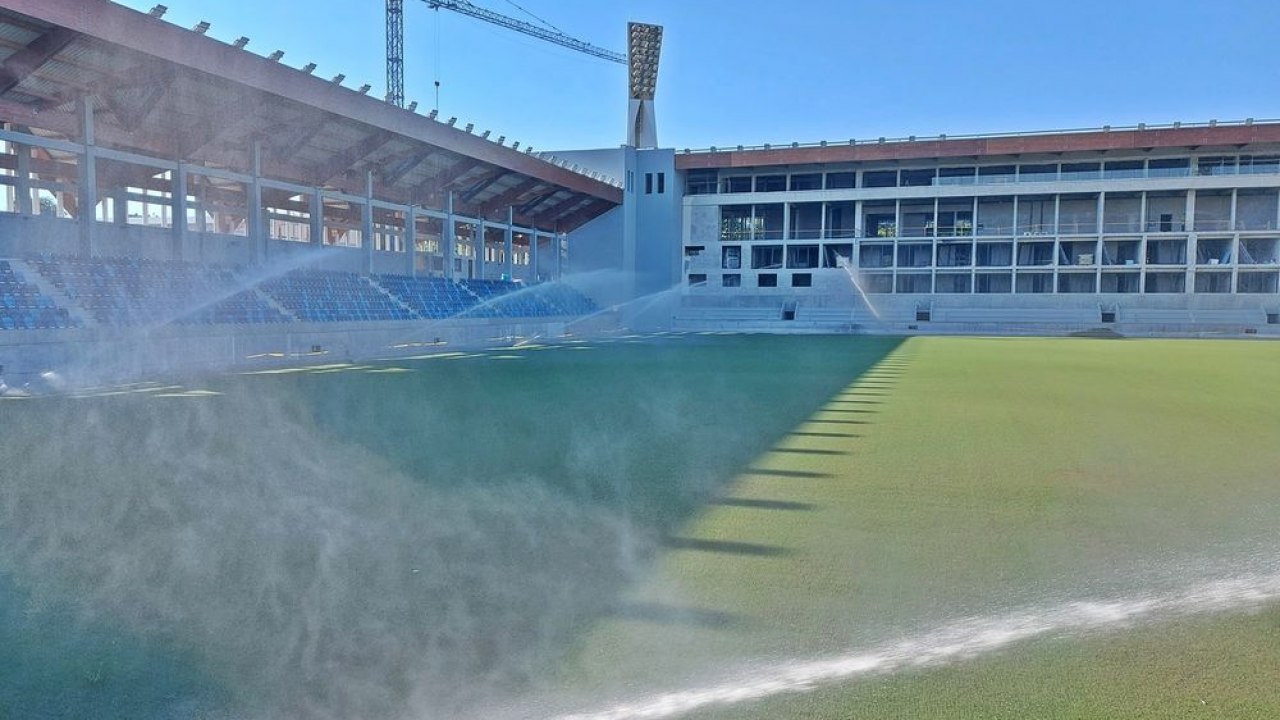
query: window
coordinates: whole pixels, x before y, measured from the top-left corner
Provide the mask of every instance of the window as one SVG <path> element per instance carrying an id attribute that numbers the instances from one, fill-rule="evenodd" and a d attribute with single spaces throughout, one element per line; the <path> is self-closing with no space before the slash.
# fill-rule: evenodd
<path id="1" fill-rule="evenodd" d="M 741 287 L 741 275 L 736 273 L 731 274 L 726 274 L 722 275 L 722 287 Z"/>
<path id="2" fill-rule="evenodd" d="M 784 175 L 767 175 L 763 176 L 758 176 L 755 180 L 755 188 L 756 192 L 778 192 L 785 191 L 787 187 L 787 177 Z"/>
<path id="3" fill-rule="evenodd" d="M 707 281 L 707 275 L 703 273 L 688 274 L 688 283 L 690 286 L 705 285 Z"/>
<path id="4" fill-rule="evenodd" d="M 718 175 L 718 171 L 714 169 L 704 170 L 690 170 L 686 177 L 686 194 L 690 195 L 713 194 L 717 191 Z"/>
<path id="5" fill-rule="evenodd" d="M 652 194 L 653 190 L 653 173 L 645 173 L 645 194 Z"/>
<path id="6" fill-rule="evenodd" d="M 809 273 L 794 273 L 791 278 L 791 283 L 792 287 L 812 287 L 812 275 Z"/>
<path id="7" fill-rule="evenodd" d="M 752 269 L 777 269 L 783 267 L 783 247 L 780 245 L 764 245 L 752 247 Z"/>
<path id="8" fill-rule="evenodd" d="M 665 173 L 657 173 L 657 194 L 665 194 Z"/>
<path id="9" fill-rule="evenodd" d="M 887 170 L 885 171 L 869 171 L 863 173 L 863 188 L 895 187 L 897 183 L 897 171 L 893 170 Z"/>
<path id="10" fill-rule="evenodd" d="M 930 169 L 912 170 L 901 170 L 901 176 L 900 185 L 904 187 L 921 186 L 928 186 L 934 184 L 934 180 L 936 176 L 936 170 L 931 168 Z"/>
<path id="11" fill-rule="evenodd" d="M 836 172 L 828 173 L 826 179 L 826 189 L 850 189 L 856 187 L 856 172 Z"/>
<path id="12" fill-rule="evenodd" d="M 747 176 L 741 177 L 733 177 L 725 178 L 723 182 L 724 186 L 723 192 L 728 193 L 734 193 L 751 192 L 752 177 Z"/>
<path id="13" fill-rule="evenodd" d="M 790 190 L 797 191 L 818 190 L 822 189 L 822 176 L 819 172 L 809 174 L 796 174 L 791 176 L 790 181 Z"/>
<path id="14" fill-rule="evenodd" d="M 757 281 L 758 287 L 777 287 L 777 275 L 773 273 L 763 273 L 758 276 Z"/>
<path id="15" fill-rule="evenodd" d="M 738 246 L 724 246 L 722 249 L 722 269 L 741 269 L 741 248 Z"/>
<path id="16" fill-rule="evenodd" d="M 804 269 L 815 268 L 819 266 L 819 247 L 816 245 L 790 245 L 787 249 L 787 267 L 795 269 Z"/>

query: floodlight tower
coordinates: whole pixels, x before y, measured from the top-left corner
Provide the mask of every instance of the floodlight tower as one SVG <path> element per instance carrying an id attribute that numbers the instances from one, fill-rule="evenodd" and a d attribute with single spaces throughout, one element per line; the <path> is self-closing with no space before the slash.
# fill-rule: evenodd
<path id="1" fill-rule="evenodd" d="M 627 146 L 639 148 L 657 148 L 654 102 L 663 28 L 657 24 L 628 23 L 628 68 L 629 90 Z"/>

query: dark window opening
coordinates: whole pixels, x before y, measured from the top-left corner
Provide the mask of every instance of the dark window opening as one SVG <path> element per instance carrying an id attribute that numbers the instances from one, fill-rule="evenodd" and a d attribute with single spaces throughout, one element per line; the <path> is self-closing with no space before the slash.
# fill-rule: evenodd
<path id="1" fill-rule="evenodd" d="M 863 188 L 895 187 L 897 183 L 897 171 L 893 170 L 887 170 L 885 171 L 869 171 L 863 173 Z"/>
<path id="2" fill-rule="evenodd" d="M 707 282 L 707 274 L 702 273 L 688 275 L 688 282 L 690 286 L 701 285 L 705 285 Z"/>
<path id="3" fill-rule="evenodd" d="M 653 190 L 653 173 L 645 173 L 645 194 L 652 194 Z"/>
<path id="4" fill-rule="evenodd" d="M 665 173 L 657 173 L 657 194 L 665 194 Z"/>
<path id="5" fill-rule="evenodd" d="M 787 186 L 787 177 L 784 175 L 768 175 L 764 176 L 758 176 L 755 181 L 755 188 L 756 192 L 781 192 L 786 190 Z"/>
<path id="6" fill-rule="evenodd" d="M 828 173 L 826 177 L 826 189 L 850 189 L 856 187 L 856 172 L 836 172 Z"/>
<path id="7" fill-rule="evenodd" d="M 741 287 L 741 274 L 724 274 L 722 277 L 722 287 Z"/>
<path id="8" fill-rule="evenodd" d="M 757 282 L 758 287 L 777 287 L 777 275 L 773 273 L 766 273 L 758 275 Z"/>
<path id="9" fill-rule="evenodd" d="M 822 175 L 819 173 L 811 173 L 807 174 L 795 174 L 790 177 L 790 191 L 799 191 L 818 190 L 822 189 Z"/>
<path id="10" fill-rule="evenodd" d="M 738 246 L 724 246 L 722 249 L 722 269 L 741 269 L 741 248 Z"/>
<path id="11" fill-rule="evenodd" d="M 792 287 L 812 287 L 812 275 L 809 273 L 793 273 L 791 280 Z"/>

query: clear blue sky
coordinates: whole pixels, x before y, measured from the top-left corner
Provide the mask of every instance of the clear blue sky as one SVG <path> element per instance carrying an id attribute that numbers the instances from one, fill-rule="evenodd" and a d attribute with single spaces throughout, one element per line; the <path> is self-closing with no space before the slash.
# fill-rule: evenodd
<path id="1" fill-rule="evenodd" d="M 1280 4 L 1274 0 L 789 0 L 514 0 L 567 33 L 614 50 L 624 51 L 626 21 L 638 20 L 666 26 L 657 100 L 659 144 L 679 148 L 893 136 L 947 134 L 1280 116 Z M 433 11 L 419 0 L 406 0 L 406 96 L 428 110 L 434 105 L 433 81 L 440 75 L 440 114 L 543 150 L 617 146 L 625 133 L 625 68 L 445 11 Z M 284 62 L 297 67 L 315 61 L 322 76 L 346 73 L 350 88 L 369 82 L 380 97 L 385 88 L 383 0 L 162 0 L 170 9 L 166 19 L 188 27 L 203 19 L 212 22 L 210 35 L 228 42 L 243 34 L 251 38 L 248 48 L 261 54 L 285 50 Z M 476 4 L 508 15 L 531 19 L 507 0 L 475 0 Z M 146 11 L 156 0 L 127 0 L 126 4 Z"/>

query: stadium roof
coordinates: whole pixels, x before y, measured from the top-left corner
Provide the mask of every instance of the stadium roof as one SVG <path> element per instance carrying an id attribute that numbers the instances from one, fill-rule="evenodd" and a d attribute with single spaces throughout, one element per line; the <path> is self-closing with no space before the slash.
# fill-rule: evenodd
<path id="1" fill-rule="evenodd" d="M 1142 125 L 1130 128 L 1105 128 L 964 136 L 860 140 L 856 141 L 726 148 L 692 151 L 686 150 L 676 156 L 676 167 L 683 170 L 698 169 L 777 166 L 828 163 L 954 159 L 958 160 L 1031 155 L 1059 155 L 1065 153 L 1093 153 L 1101 155 L 1166 150 L 1242 150 L 1253 144 L 1280 143 L 1280 121 L 1257 122 L 1247 120 L 1233 123 L 1174 124 L 1160 127 Z"/>
<path id="2" fill-rule="evenodd" d="M 365 170 L 373 170 L 375 195 L 381 199 L 442 207 L 445 193 L 453 190 L 458 213 L 505 218 L 507 206 L 515 206 L 518 224 L 565 232 L 621 203 L 623 195 L 617 185 L 498 143 L 242 49 L 105 0 L 0 0 L 0 120 L 45 135 L 75 139 L 80 135 L 75 103 L 82 97 L 93 98 L 96 144 L 171 160 L 248 172 L 253 142 L 261 141 L 263 176 L 363 194 Z"/>

